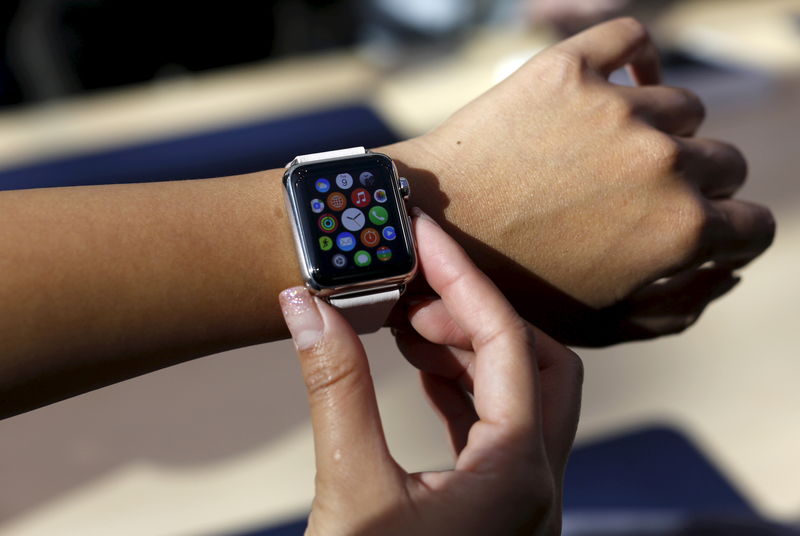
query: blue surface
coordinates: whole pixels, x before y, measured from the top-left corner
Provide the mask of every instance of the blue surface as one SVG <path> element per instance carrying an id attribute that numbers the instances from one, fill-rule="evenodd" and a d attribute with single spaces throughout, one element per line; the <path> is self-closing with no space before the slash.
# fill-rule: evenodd
<path id="1" fill-rule="evenodd" d="M 582 446 L 573 451 L 565 479 L 564 514 L 579 511 L 609 512 L 665 511 L 690 519 L 713 517 L 738 519 L 757 519 L 757 514 L 743 497 L 685 436 L 674 430 L 664 427 L 654 427 Z M 307 522 L 303 519 L 287 524 L 237 535 L 242 536 L 302 536 Z"/>
<path id="2" fill-rule="evenodd" d="M 354 146 L 376 147 L 397 141 L 397 137 L 371 109 L 361 105 L 354 104 L 333 109 L 322 110 L 302 115 L 253 123 L 184 137 L 161 140 L 122 148 L 52 160 L 0 171 L 0 190 L 190 179 L 216 177 L 281 167 L 295 155 Z"/>
<path id="3" fill-rule="evenodd" d="M 566 474 L 564 504 L 565 510 L 578 509 L 627 510 L 667 510 L 691 514 L 734 514 L 738 516 L 756 516 L 756 512 L 699 450 L 683 435 L 669 428 L 659 427 L 640 431 L 577 448 L 571 456 Z"/>

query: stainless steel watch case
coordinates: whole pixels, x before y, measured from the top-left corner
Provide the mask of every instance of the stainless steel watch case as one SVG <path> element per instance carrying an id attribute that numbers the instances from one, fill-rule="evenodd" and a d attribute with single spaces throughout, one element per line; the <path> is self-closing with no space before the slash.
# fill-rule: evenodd
<path id="1" fill-rule="evenodd" d="M 312 163 L 346 162 L 369 157 L 380 156 L 386 158 L 391 164 L 391 182 L 397 196 L 403 201 L 398 204 L 401 228 L 408 241 L 413 266 L 409 272 L 391 277 L 372 280 L 340 286 L 326 286 L 319 283 L 313 278 L 312 269 L 308 248 L 312 246 L 304 242 L 299 231 L 300 223 L 298 202 L 289 184 L 289 178 L 298 169 L 311 163 L 298 163 L 295 159 L 288 165 L 283 177 L 284 197 L 291 224 L 293 238 L 300 261 L 301 273 L 306 287 L 317 295 L 327 298 L 334 296 L 340 297 L 352 296 L 397 289 L 402 293 L 416 274 L 418 265 L 415 242 L 405 201 L 410 195 L 408 180 L 399 176 L 395 163 L 387 154 L 367 151 L 363 154 L 317 160 Z"/>

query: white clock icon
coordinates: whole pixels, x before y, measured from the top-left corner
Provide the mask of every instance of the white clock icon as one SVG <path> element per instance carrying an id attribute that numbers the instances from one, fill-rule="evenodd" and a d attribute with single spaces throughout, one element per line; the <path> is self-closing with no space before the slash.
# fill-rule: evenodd
<path id="1" fill-rule="evenodd" d="M 365 225 L 365 216 L 363 212 L 356 208 L 347 208 L 342 214 L 341 220 L 344 227 L 350 231 L 358 231 Z"/>

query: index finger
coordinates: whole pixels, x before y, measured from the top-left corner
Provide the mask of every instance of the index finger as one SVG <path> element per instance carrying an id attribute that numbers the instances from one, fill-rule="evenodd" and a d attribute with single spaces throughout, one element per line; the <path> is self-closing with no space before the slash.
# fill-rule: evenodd
<path id="1" fill-rule="evenodd" d="M 645 26 L 635 19 L 627 17 L 612 20 L 592 27 L 562 42 L 555 47 L 570 53 L 586 63 L 588 67 L 606 78 L 614 71 L 629 64 L 634 79 L 640 85 L 655 85 L 661 82 L 661 70 L 658 52 Z"/>
<path id="2" fill-rule="evenodd" d="M 526 437 L 532 440 L 539 435 L 535 431 L 540 430 L 538 394 L 536 389 L 537 377 L 533 347 L 532 332 L 492 281 L 474 265 L 462 248 L 429 217 L 416 209 L 415 227 L 418 238 L 419 262 L 430 287 L 440 296 L 450 316 L 469 339 L 475 352 L 474 377 L 475 408 L 481 421 L 502 426 L 505 430 L 524 430 Z"/>

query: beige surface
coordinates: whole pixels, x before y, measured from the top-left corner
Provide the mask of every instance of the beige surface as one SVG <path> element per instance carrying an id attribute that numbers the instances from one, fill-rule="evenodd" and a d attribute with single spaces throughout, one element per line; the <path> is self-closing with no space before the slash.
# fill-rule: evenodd
<path id="1" fill-rule="evenodd" d="M 786 72 L 796 72 L 800 65 L 800 34 L 797 17 L 800 17 L 800 0 L 706 0 L 684 2 L 672 9 L 660 25 L 660 29 L 671 41 L 699 55 L 712 60 Z"/>
<path id="2" fill-rule="evenodd" d="M 0 164 L 5 167 L 86 150 L 96 150 L 191 133 L 259 120 L 264 117 L 281 117 L 306 110 L 311 105 L 323 107 L 346 101 L 358 101 L 373 93 L 378 81 L 378 72 L 353 54 L 340 53 L 276 63 L 270 63 L 220 70 L 201 75 L 108 91 L 89 97 L 76 97 L 36 107 L 0 113 Z"/>
<path id="3" fill-rule="evenodd" d="M 307 510 L 313 477 L 310 437 L 299 373 L 286 342 L 215 355 L 0 422 L 0 536 L 71 534 L 208 534 L 279 521 Z M 800 288 L 795 279 L 800 258 L 800 180 L 799 92 L 795 83 L 786 83 L 736 104 L 709 102 L 709 119 L 703 135 L 730 139 L 741 146 L 751 161 L 751 179 L 745 194 L 775 207 L 780 232 L 772 250 L 745 272 L 743 282 L 732 295 L 713 305 L 698 326 L 683 336 L 600 351 L 582 351 L 587 369 L 581 439 L 601 436 L 646 423 L 667 421 L 684 428 L 766 514 L 788 520 L 800 518 L 800 441 L 797 411 L 800 406 L 797 323 Z M 297 110 L 299 102 L 334 102 L 369 93 L 394 112 L 430 94 L 430 101 L 456 106 L 536 46 L 511 36 L 515 46 L 495 45 L 498 55 L 487 54 L 470 66 L 437 64 L 438 75 L 448 81 L 437 94 L 432 72 L 404 73 L 383 81 L 352 56 L 323 58 L 324 68 L 341 75 L 339 89 L 324 94 L 307 83 L 296 84 L 310 64 L 283 65 L 284 77 L 267 68 L 237 71 L 173 85 L 143 88 L 0 117 L 0 162 L 19 162 L 42 155 L 62 154 L 103 143 L 113 145 Z M 443 466 L 449 459 L 443 433 L 419 395 L 415 375 L 393 349 L 387 333 L 366 337 L 391 445 L 398 458 L 412 470 Z M 423 113 L 397 127 L 408 133 L 424 128 Z M 262 84 L 278 89 L 265 97 Z M 415 86 L 426 90 L 409 95 Z"/>

